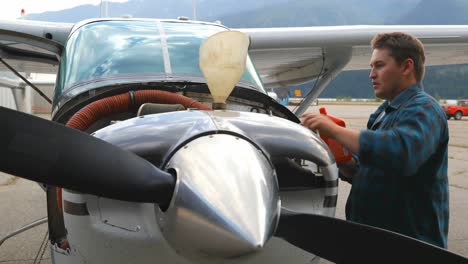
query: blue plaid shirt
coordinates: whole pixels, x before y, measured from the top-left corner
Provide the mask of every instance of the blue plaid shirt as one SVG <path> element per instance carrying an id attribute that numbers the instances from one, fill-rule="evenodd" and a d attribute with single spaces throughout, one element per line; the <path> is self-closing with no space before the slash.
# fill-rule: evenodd
<path id="1" fill-rule="evenodd" d="M 360 149 L 358 157 L 359 169 L 352 179 L 352 186 L 346 207 L 346 215 L 348 220 L 370 225 L 397 232 L 442 247 L 447 248 L 447 241 L 449 214 L 449 200 L 447 170 L 449 133 L 446 117 L 438 103 L 418 87 L 414 85 L 402 92 L 390 103 L 386 101 L 371 115 L 367 125 L 369 129 L 361 131 L 359 139 Z"/>

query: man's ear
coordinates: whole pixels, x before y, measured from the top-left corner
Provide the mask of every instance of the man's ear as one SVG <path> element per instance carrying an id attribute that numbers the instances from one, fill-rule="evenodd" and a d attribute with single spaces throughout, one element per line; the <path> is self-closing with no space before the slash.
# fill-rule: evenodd
<path id="1" fill-rule="evenodd" d="M 414 61 L 410 58 L 406 58 L 401 65 L 402 73 L 403 75 L 408 76 L 412 74 L 414 74 L 415 70 L 414 66 L 415 68 Z"/>

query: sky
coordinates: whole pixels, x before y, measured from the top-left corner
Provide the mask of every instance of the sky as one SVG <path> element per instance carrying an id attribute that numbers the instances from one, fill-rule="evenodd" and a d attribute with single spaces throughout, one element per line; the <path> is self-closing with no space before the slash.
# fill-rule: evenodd
<path id="1" fill-rule="evenodd" d="M 13 0 L 15 1 L 7 0 L 0 0 L 1 5 L 0 12 L 0 19 L 12 19 L 19 18 L 21 14 L 21 9 L 25 10 L 26 14 L 40 13 L 48 11 L 56 11 L 71 8 L 76 6 L 88 4 L 99 5 L 101 2 L 101 0 Z M 129 0 L 111 0 L 108 2 L 126 2 Z"/>

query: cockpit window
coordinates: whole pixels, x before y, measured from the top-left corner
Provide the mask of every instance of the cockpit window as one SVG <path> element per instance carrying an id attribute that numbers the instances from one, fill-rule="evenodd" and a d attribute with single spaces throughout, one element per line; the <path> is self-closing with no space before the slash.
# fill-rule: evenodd
<path id="1" fill-rule="evenodd" d="M 179 23 L 162 22 L 164 33 L 165 33 L 172 72 L 177 73 L 181 73 L 201 75 L 201 72 L 199 66 L 199 48 L 203 41 L 210 36 L 218 32 L 226 30 L 223 28 L 214 26 L 208 27 L 202 24 L 190 24 L 181 26 Z"/>
<path id="2" fill-rule="evenodd" d="M 108 21 L 92 23 L 83 26 L 72 35 L 67 43 L 65 55 L 62 59 L 61 64 L 61 82 L 62 88 L 68 88 L 77 83 L 89 80 L 113 75 L 137 73 L 165 72 L 162 57 L 161 43 L 157 24 L 139 21 Z"/>
<path id="3" fill-rule="evenodd" d="M 181 26 L 179 23 L 161 22 L 166 36 L 172 72 L 189 74 L 202 75 L 199 65 L 199 48 L 203 41 L 210 36 L 218 32 L 226 30 L 224 27 L 210 26 L 202 24 L 189 24 Z M 257 87 L 263 87 L 249 58 L 247 62 L 247 67 L 241 79 Z"/>
<path id="4" fill-rule="evenodd" d="M 56 90 L 56 99 L 64 91 L 78 84 L 84 83 L 103 78 L 113 78 L 118 79 L 124 77 L 128 79 L 137 74 L 183 76 L 193 76 L 198 77 L 202 76 L 199 66 L 199 48 L 204 39 L 220 31 L 227 30 L 223 27 L 207 24 L 171 22 L 121 20 L 123 21 L 98 21 L 87 24 L 77 29 L 69 38 L 61 61 Z M 249 59 L 247 65 L 247 69 L 241 80 L 248 83 L 254 88 L 264 92 L 262 85 L 253 65 Z"/>

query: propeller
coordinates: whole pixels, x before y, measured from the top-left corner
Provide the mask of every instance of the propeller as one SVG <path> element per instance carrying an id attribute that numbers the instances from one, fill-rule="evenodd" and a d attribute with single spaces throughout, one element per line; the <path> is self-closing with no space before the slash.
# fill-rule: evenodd
<path id="1" fill-rule="evenodd" d="M 27 114 L 0 107 L 0 118 L 2 125 L 0 132 L 0 171 L 38 182 L 66 188 L 85 193 L 127 201 L 157 203 L 161 205 L 167 205 L 171 199 L 175 184 L 175 179 L 172 175 L 157 168 L 147 161 L 130 152 L 117 147 L 80 131 L 43 119 Z"/>
<path id="2" fill-rule="evenodd" d="M 176 179 L 172 175 L 161 170 L 136 155 L 80 131 L 72 129 L 60 124 L 5 108 L 0 107 L 0 118 L 2 125 L 0 132 L 0 171 L 35 181 L 109 198 L 135 202 L 146 202 L 167 205 L 172 197 Z M 440 248 L 390 231 L 325 216 L 305 214 L 299 214 L 283 211 L 275 235 L 304 250 L 334 262 L 361 263 L 376 263 L 405 262 L 419 263 L 428 261 L 436 263 L 468 263 L 468 259 Z"/>
<path id="3" fill-rule="evenodd" d="M 336 263 L 429 263 L 468 263 L 468 259 L 433 245 L 396 233 L 382 229 L 339 219 L 320 215 L 304 214 L 298 214 L 285 211 L 282 212 L 275 236 L 282 238 L 288 242 L 304 250 Z"/>

